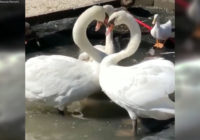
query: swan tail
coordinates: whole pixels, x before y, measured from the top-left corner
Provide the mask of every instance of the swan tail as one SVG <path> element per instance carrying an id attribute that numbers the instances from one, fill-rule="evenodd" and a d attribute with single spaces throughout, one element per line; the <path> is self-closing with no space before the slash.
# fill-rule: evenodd
<path id="1" fill-rule="evenodd" d="M 155 108 L 150 111 L 151 113 L 151 115 L 150 116 L 155 119 L 160 120 L 165 120 L 169 119 L 174 118 L 175 114 L 175 110 L 174 109 L 164 108 Z"/>

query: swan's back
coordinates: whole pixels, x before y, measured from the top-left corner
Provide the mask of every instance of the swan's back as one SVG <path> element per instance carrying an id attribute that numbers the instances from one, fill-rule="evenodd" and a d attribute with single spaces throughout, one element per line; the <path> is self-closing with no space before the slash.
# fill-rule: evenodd
<path id="1" fill-rule="evenodd" d="M 39 100 L 37 99 L 46 100 L 61 100 L 68 97 L 66 102 L 70 102 L 77 99 L 84 97 L 93 92 L 98 88 L 97 66 L 92 63 L 87 62 L 83 62 L 79 60 L 69 57 L 57 55 L 50 56 L 40 56 L 29 59 L 26 63 L 26 98 L 33 100 Z M 55 101 L 50 101 L 53 102 Z"/>
<path id="2" fill-rule="evenodd" d="M 152 60 L 145 61 L 141 63 L 130 67 L 126 67 L 116 66 L 115 65 L 107 67 L 101 69 L 100 76 L 100 84 L 103 89 L 105 93 L 107 93 L 110 98 L 118 104 L 125 108 L 132 110 L 138 109 L 138 110 L 142 111 L 142 115 L 150 115 L 151 110 L 158 108 L 163 109 L 174 109 L 174 105 L 172 101 L 168 97 L 168 95 L 174 92 L 175 86 L 175 82 L 174 65 L 170 61 L 162 59 L 154 59 Z M 156 118 L 158 116 L 151 116 L 152 118 Z"/>

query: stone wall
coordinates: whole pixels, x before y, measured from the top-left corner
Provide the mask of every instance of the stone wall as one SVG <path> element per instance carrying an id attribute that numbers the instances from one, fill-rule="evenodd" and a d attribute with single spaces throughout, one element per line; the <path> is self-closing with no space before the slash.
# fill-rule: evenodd
<path id="1" fill-rule="evenodd" d="M 156 6 L 154 7 L 164 8 L 170 10 L 175 10 L 175 0 L 135 0 L 135 5 L 142 6 Z"/>

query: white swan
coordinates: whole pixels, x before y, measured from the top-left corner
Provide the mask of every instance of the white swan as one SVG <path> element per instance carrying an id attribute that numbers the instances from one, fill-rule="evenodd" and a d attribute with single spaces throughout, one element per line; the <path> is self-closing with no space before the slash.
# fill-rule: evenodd
<path id="1" fill-rule="evenodd" d="M 26 63 L 26 98 L 30 101 L 41 101 L 48 105 L 53 106 L 60 111 L 64 111 L 65 106 L 74 101 L 79 100 L 87 96 L 100 90 L 100 87 L 98 79 L 98 72 L 99 68 L 97 63 L 95 61 L 91 62 L 86 62 L 70 57 L 59 55 L 53 55 L 49 56 L 40 56 L 29 59 Z M 80 28 L 82 29 L 72 36 L 77 39 L 76 36 L 81 34 L 81 36 L 77 42 L 79 46 L 83 46 L 83 45 L 87 46 L 91 45 L 87 38 L 86 34 L 82 33 L 81 30 L 85 30 L 85 32 L 90 22 L 94 20 L 98 20 L 103 22 L 105 18 L 105 12 L 103 7 L 99 6 L 93 6 L 82 13 L 75 23 L 76 27 Z"/>
<path id="2" fill-rule="evenodd" d="M 112 14 L 109 19 L 109 27 L 111 31 L 114 25 L 126 24 L 130 31 L 131 38 L 126 49 L 123 50 L 117 53 L 112 54 L 108 56 L 103 59 L 100 65 L 100 70 L 99 77 L 100 85 L 104 92 L 117 104 L 126 109 L 133 122 L 135 132 L 135 121 L 137 116 L 145 118 L 153 118 L 159 120 L 163 120 L 168 119 L 174 117 L 174 104 L 168 97 L 168 95 L 174 92 L 175 84 L 174 78 L 175 74 L 174 69 L 174 65 L 170 61 L 162 59 L 155 59 L 142 62 L 133 66 L 128 67 L 118 66 L 117 63 L 125 58 L 130 56 L 135 53 L 140 44 L 141 38 L 141 31 L 139 26 L 131 15 L 124 11 L 120 11 Z"/>
<path id="3" fill-rule="evenodd" d="M 162 41 L 166 41 L 167 39 L 171 37 L 172 33 L 172 24 L 171 20 L 167 20 L 169 21 L 163 24 L 160 24 L 160 18 L 158 14 L 155 14 L 154 17 L 152 24 L 155 24 L 150 33 L 151 33 L 151 34 L 156 40 L 156 45 L 155 43 L 154 47 L 159 48 L 163 48 L 164 44 L 164 43 L 159 42 L 162 40 Z"/>
<path id="4" fill-rule="evenodd" d="M 198 0 L 193 0 L 191 4 L 190 4 L 188 8 L 187 13 L 190 19 L 196 23 L 196 28 L 193 34 L 194 36 L 195 37 L 200 38 L 200 14 L 199 16 L 200 12 L 200 1 Z"/>

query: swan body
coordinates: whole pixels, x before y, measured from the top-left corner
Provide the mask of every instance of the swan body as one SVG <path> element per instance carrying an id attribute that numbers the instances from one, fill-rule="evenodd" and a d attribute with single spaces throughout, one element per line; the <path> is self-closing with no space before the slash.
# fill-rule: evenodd
<path id="1" fill-rule="evenodd" d="M 159 40 L 164 40 L 165 41 L 169 38 L 171 37 L 172 33 L 172 24 L 171 20 L 169 20 L 165 23 L 164 24 L 160 24 L 160 19 L 158 14 L 157 13 L 154 17 L 153 24 L 155 24 L 150 33 L 151 33 L 152 36 L 157 40 L 158 40 L 157 43 L 157 46 L 155 43 L 155 47 L 162 48 L 163 46 L 164 45 L 160 46 L 158 45 L 159 41 L 158 43 Z"/>
<path id="2" fill-rule="evenodd" d="M 139 46 L 141 39 L 141 31 L 138 25 L 131 15 L 124 11 L 120 11 L 112 14 L 109 19 L 110 24 L 113 23 L 116 25 L 125 24 L 130 29 L 131 37 L 127 47 L 123 50 L 118 53 L 115 53 L 105 57 L 102 62 L 100 66 L 100 72 L 99 76 L 100 86 L 107 96 L 111 98 L 114 102 L 122 107 L 128 111 L 129 115 L 133 121 L 136 120 L 137 116 L 145 118 L 153 118 L 159 120 L 164 120 L 169 119 L 174 117 L 174 104 L 168 97 L 169 94 L 173 93 L 175 88 L 174 73 L 174 65 L 170 61 L 159 58 L 145 61 L 135 65 L 127 67 L 119 66 L 116 64 L 121 60 L 134 54 Z"/>
<path id="3" fill-rule="evenodd" d="M 50 106 L 54 106 L 54 107 L 59 109 L 59 110 L 63 111 L 65 106 L 74 101 L 79 100 L 86 97 L 92 93 L 94 93 L 100 89 L 97 76 L 98 74 L 98 64 L 94 64 L 97 62 L 84 62 L 80 60 L 70 57 L 59 55 L 53 55 L 49 56 L 41 55 L 27 60 L 26 65 L 26 98 L 31 101 L 42 101 L 46 104 Z"/>
<path id="4" fill-rule="evenodd" d="M 99 64 L 95 61 L 91 61 L 87 62 L 70 57 L 59 55 L 55 55 L 47 56 L 43 55 L 39 56 L 27 60 L 26 65 L 26 96 L 27 100 L 32 101 L 41 101 L 50 106 L 52 106 L 60 110 L 60 111 L 64 111 L 65 106 L 69 104 L 74 101 L 79 100 L 87 96 L 100 90 L 100 87 L 98 78 Z M 104 9 L 100 6 L 93 6 L 85 11 L 78 19 L 76 23 L 75 23 L 77 28 L 82 25 L 81 30 L 86 30 L 90 22 L 92 22 L 96 18 L 101 20 L 99 21 L 103 21 L 105 17 L 105 13 Z M 76 40 L 76 43 L 80 46 L 86 45 L 90 46 L 91 45 L 84 33 L 76 32 L 73 37 L 77 39 L 77 37 L 80 33 L 82 37 Z M 84 16 L 84 21 L 79 19 L 83 19 L 82 16 Z"/>

